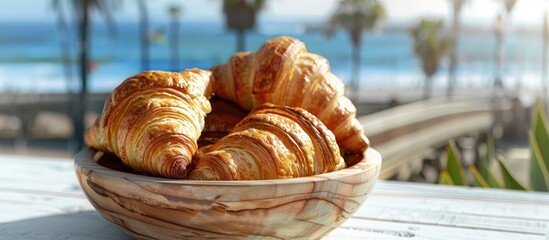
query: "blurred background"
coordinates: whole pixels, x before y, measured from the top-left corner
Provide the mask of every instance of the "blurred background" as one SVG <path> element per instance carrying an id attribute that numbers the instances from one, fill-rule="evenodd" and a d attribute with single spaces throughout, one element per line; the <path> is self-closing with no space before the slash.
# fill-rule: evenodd
<path id="1" fill-rule="evenodd" d="M 153 69 L 175 71 L 194 67 L 207 69 L 216 64 L 224 63 L 236 51 L 256 51 L 265 40 L 281 35 L 297 37 L 307 45 L 308 51 L 322 55 L 329 60 L 332 70 L 347 86 L 347 94 L 357 106 L 359 116 L 373 144 L 384 156 L 385 179 L 442 182 L 448 159 L 448 146 L 454 145 L 459 150 L 461 166 L 474 166 L 488 155 L 502 155 L 523 181 L 528 182 L 532 157 L 532 140 L 527 136 L 534 116 L 535 102 L 547 100 L 547 14 L 549 2 L 542 0 L 412 0 L 204 0 L 188 1 L 166 0 L 0 0 L 0 154 L 71 156 L 83 147 L 81 137 L 83 132 L 100 114 L 105 98 L 123 80 L 143 70 Z M 541 144 L 537 150 L 549 147 Z M 472 182 L 475 177 L 466 172 Z"/>

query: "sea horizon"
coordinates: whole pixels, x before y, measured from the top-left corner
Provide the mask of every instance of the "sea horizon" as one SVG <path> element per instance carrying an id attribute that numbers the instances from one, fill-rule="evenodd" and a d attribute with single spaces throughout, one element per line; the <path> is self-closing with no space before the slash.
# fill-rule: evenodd
<path id="1" fill-rule="evenodd" d="M 0 91 L 8 92 L 32 92 L 59 93 L 79 90 L 79 82 L 77 76 L 76 37 L 74 30 L 67 38 L 61 38 L 56 28 L 55 21 L 38 21 L 0 22 Z M 363 39 L 360 87 L 368 89 L 393 89 L 420 88 L 424 80 L 419 63 L 412 50 L 413 41 L 406 27 L 391 25 L 372 33 L 365 33 Z M 141 71 L 138 22 L 132 21 L 116 22 L 116 36 L 108 36 L 105 21 L 97 20 L 92 25 L 90 54 L 93 65 L 90 75 L 89 88 L 91 92 L 109 92 L 123 80 Z M 260 21 L 255 31 L 251 31 L 246 34 L 246 51 L 256 51 L 266 39 L 282 35 L 288 35 L 300 39 L 307 45 L 308 51 L 322 55 L 330 61 L 332 71 L 346 83 L 350 80 L 351 63 L 350 58 L 352 47 L 344 31 L 338 31 L 334 37 L 328 38 L 313 24 L 305 26 L 303 22 L 285 21 Z M 224 63 L 235 51 L 236 38 L 233 32 L 227 30 L 223 22 L 217 21 L 190 21 L 180 23 L 180 56 L 179 69 L 198 68 L 208 69 L 216 64 Z M 489 31 L 472 31 L 465 28 L 460 37 L 459 45 L 458 88 L 488 87 L 492 84 L 495 74 L 495 39 Z M 533 89 L 539 88 L 541 81 L 541 37 L 535 34 L 512 34 L 509 39 L 507 47 L 508 64 L 506 66 L 505 81 L 507 86 L 517 86 Z M 150 23 L 150 32 L 160 34 L 158 39 L 151 43 L 150 69 L 161 70 L 170 70 L 169 30 L 167 22 L 154 22 Z M 434 88 L 445 88 L 447 83 L 448 61 L 444 59 L 434 80 Z M 62 62 L 63 58 L 61 47 L 61 43 L 69 43 L 72 76 L 67 80 Z"/>

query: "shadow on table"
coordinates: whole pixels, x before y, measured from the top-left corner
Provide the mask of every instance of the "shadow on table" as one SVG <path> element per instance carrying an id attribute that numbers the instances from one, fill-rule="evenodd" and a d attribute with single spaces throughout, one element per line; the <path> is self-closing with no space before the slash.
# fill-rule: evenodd
<path id="1" fill-rule="evenodd" d="M 74 213 L 48 216 L 34 218 L 4 223 L 0 223 L 0 239 L 11 239 L 15 240 L 20 239 L 68 239 L 72 240 L 76 239 L 80 240 L 103 239 L 118 239 L 123 240 L 132 238 L 103 218 L 95 211 L 83 211 Z"/>

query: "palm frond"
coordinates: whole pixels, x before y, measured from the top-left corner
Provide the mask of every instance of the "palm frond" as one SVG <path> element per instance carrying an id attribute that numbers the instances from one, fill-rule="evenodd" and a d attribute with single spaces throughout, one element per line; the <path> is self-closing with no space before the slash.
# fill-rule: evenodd
<path id="1" fill-rule="evenodd" d="M 93 9 L 93 8 L 97 9 L 99 13 L 103 15 L 105 19 L 107 24 L 107 28 L 110 36 L 113 37 L 117 34 L 114 21 L 112 12 L 117 9 L 120 3 L 119 1 L 115 0 L 87 0 L 88 4 L 90 4 L 89 8 Z"/>
<path id="2" fill-rule="evenodd" d="M 502 1 L 504 5 L 506 10 L 508 13 L 512 12 L 513 9 L 517 2 L 517 0 L 499 0 Z"/>
<path id="3" fill-rule="evenodd" d="M 341 0 L 337 9 L 331 16 L 327 23 L 325 32 L 327 36 L 332 36 L 335 32 L 337 28 L 341 28 L 347 32 L 354 44 L 358 44 L 361 40 L 361 36 L 364 31 L 372 30 L 377 27 L 382 20 L 386 17 L 386 11 L 382 4 L 377 0 Z"/>
<path id="4" fill-rule="evenodd" d="M 230 11 L 235 8 L 248 8 L 254 10 L 254 12 L 258 12 L 264 8 L 265 6 L 265 0 L 223 0 L 222 7 L 223 12 L 226 14 Z"/>
<path id="5" fill-rule="evenodd" d="M 119 8 L 121 4 L 121 0 L 66 0 L 71 5 L 75 15 L 75 19 L 79 19 L 79 17 L 83 10 L 86 9 L 89 11 L 98 11 L 105 19 L 107 26 L 108 31 L 110 36 L 113 37 L 116 35 L 116 29 L 113 14 L 114 10 L 115 11 Z M 62 0 L 52 0 L 52 5 L 56 11 L 61 10 Z"/>
<path id="6" fill-rule="evenodd" d="M 410 32 L 414 40 L 414 53 L 418 56 L 421 61 L 423 70 L 426 76 L 430 78 L 437 72 L 441 60 L 447 52 L 451 44 L 451 40 L 447 34 L 443 31 L 444 27 L 443 21 L 441 20 L 422 19 L 418 24 L 418 25 L 411 29 Z"/>

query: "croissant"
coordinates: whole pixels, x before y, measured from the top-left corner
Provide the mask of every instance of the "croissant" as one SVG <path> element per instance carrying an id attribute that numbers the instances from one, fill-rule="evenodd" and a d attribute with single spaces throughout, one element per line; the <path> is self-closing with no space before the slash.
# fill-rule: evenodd
<path id="1" fill-rule="evenodd" d="M 266 104 L 256 108 L 245 118 L 233 128 L 232 132 L 215 143 L 198 161 L 195 169 L 188 178 L 198 180 L 248 180 L 275 179 L 308 176 L 337 170 L 345 168 L 345 163 L 341 156 L 333 134 L 318 118 L 303 109 Z"/>
<path id="2" fill-rule="evenodd" d="M 177 73 L 157 71 L 148 71 L 129 78 L 116 88 L 107 99 L 104 106 L 102 116 L 86 132 L 84 137 L 87 145 L 93 148 L 114 154 L 120 158 L 124 164 L 138 172 L 173 178 L 187 178 L 192 157 L 197 152 L 197 141 L 204 125 L 204 117 L 212 110 L 208 99 L 212 93 L 212 89 L 210 81 L 211 71 L 192 69 Z"/>
<path id="3" fill-rule="evenodd" d="M 271 103 L 283 106 L 301 107 L 318 117 L 334 134 L 342 152 L 346 155 L 355 155 L 349 159 L 360 159 L 369 144 L 368 140 L 363 133 L 363 128 L 356 118 L 356 109 L 350 100 L 344 96 L 344 85 L 335 75 L 331 73 L 328 61 L 321 56 L 307 52 L 304 43 L 291 37 L 283 36 L 269 40 L 256 52 L 240 52 L 233 55 L 226 64 L 216 65 L 211 70 L 216 80 L 214 84 L 214 90 L 217 96 L 234 102 L 245 110 L 250 110 L 264 103 Z"/>

